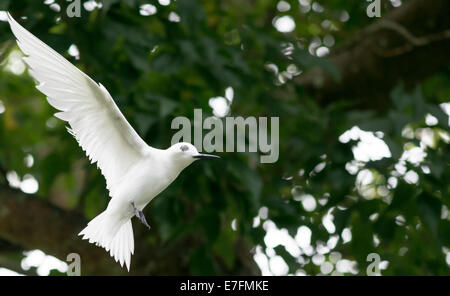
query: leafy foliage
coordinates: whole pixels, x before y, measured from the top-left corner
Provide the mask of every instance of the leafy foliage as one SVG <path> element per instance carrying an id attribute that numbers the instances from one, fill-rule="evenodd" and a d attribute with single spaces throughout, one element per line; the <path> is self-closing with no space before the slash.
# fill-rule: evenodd
<path id="1" fill-rule="evenodd" d="M 324 47 L 341 47 L 349 36 L 370 22 L 365 13 L 365 2 L 336 0 L 312 4 L 308 1 L 286 1 L 291 7 L 285 13 L 277 10 L 277 1 L 218 1 L 178 0 L 164 6 L 152 0 L 156 13 L 148 16 L 142 10 L 147 1 L 103 1 L 103 7 L 88 11 L 83 8 L 81 18 L 69 18 L 64 14 L 66 1 L 57 1 L 62 7 L 60 11 L 42 1 L 2 1 L 0 9 L 9 11 L 16 17 L 27 16 L 27 21 L 20 21 L 32 32 L 109 90 L 127 119 L 142 137 L 152 146 L 166 149 L 174 132 L 167 129 L 175 116 L 193 117 L 193 108 L 202 108 L 205 116 L 211 115 L 210 98 L 224 95 L 227 88 L 232 87 L 234 95 L 230 108 L 230 116 L 275 116 L 280 118 L 280 158 L 275 164 L 260 164 L 257 153 L 222 153 L 223 161 L 195 163 L 145 209 L 154 229 L 145 235 L 147 244 L 166 249 L 181 241 L 188 241 L 180 268 L 192 274 L 240 274 L 242 252 L 251 260 L 255 251 L 259 259 L 281 256 L 287 264 L 289 273 L 323 274 L 322 262 L 332 262 L 337 274 L 365 274 L 368 253 L 377 253 L 390 264 L 381 272 L 386 275 L 449 274 L 450 220 L 449 118 L 440 105 L 448 101 L 450 93 L 448 67 L 412 89 L 399 85 L 391 94 L 391 103 L 386 110 L 353 110 L 351 96 L 322 106 L 315 98 L 293 83 L 292 78 L 315 66 L 322 67 L 338 81 L 340 72 L 325 57 L 317 57 L 310 45 L 318 40 L 334 40 Z M 5 184 L 20 186 L 10 172 L 16 172 L 20 179 L 35 178 L 39 185 L 38 196 L 68 210 L 79 211 L 90 219 L 104 209 L 109 199 L 104 180 L 95 166 L 91 165 L 61 122 L 51 116 L 55 112 L 36 89 L 29 75 L 13 69 L 18 52 L 6 22 L 0 22 L 0 111 L 0 167 L 8 171 L 9 181 L 0 179 Z M 346 140 L 343 134 L 354 126 L 373 133 L 389 147 L 390 157 L 357 159 L 355 150 L 361 140 L 354 136 Z M 285 241 L 268 242 L 268 231 L 281 228 L 301 242 L 292 251 Z M 289 33 L 280 33 L 273 24 L 273 19 L 284 15 L 292 16 L 296 23 L 295 30 Z M 310 245 L 301 243 L 309 237 L 297 235 L 300 225 L 311 229 Z M 68 52 L 73 44 L 79 50 L 79 58 Z M 337 268 L 344 262 L 350 262 L 352 269 Z M 424 155 L 417 160 L 411 157 L 412 152 Z M 174 12 L 180 21 L 174 21 Z"/>

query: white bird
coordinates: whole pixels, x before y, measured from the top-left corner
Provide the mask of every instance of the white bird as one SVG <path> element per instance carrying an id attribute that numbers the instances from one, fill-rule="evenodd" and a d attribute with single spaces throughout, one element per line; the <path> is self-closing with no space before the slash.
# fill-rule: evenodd
<path id="1" fill-rule="evenodd" d="M 17 40 L 18 45 L 25 55 L 24 60 L 29 67 L 29 73 L 40 83 L 35 87 L 46 96 L 49 103 L 61 112 L 55 114 L 56 117 L 69 123 L 68 131 L 73 135 L 92 163 L 96 162 L 105 178 L 111 199 L 105 211 L 94 218 L 79 234 L 93 243 L 106 249 L 115 260 L 130 271 L 131 256 L 134 252 L 134 241 L 131 218 L 136 215 L 144 225 L 149 226 L 142 211 L 149 202 L 175 180 L 182 170 L 199 158 L 219 157 L 212 155 L 199 153 L 195 147 L 189 143 L 178 143 L 165 150 L 153 148 L 146 144 L 127 121 L 120 111 L 109 93 L 103 85 L 97 83 L 55 51 L 24 28 L 8 14 L 8 19 L 11 29 Z"/>

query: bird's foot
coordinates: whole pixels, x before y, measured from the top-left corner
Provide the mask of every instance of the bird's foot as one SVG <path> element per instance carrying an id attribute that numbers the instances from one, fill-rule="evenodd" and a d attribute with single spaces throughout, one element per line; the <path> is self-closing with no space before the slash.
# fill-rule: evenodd
<path id="1" fill-rule="evenodd" d="M 134 202 L 135 201 L 131 202 L 134 212 L 135 215 L 141 222 L 142 223 L 149 229 L 151 229 L 151 228 L 146 220 L 145 216 L 142 211 L 139 211 L 136 207 Z"/>
<path id="2" fill-rule="evenodd" d="M 142 223 L 149 229 L 151 229 L 151 228 L 147 221 L 146 220 L 146 219 L 142 211 L 140 211 L 139 214 L 139 218 Z"/>

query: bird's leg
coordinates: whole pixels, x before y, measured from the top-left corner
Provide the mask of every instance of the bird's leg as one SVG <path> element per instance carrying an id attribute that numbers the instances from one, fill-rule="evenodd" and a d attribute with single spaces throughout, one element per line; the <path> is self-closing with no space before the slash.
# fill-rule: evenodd
<path id="1" fill-rule="evenodd" d="M 139 218 L 139 211 L 136 207 L 134 201 L 132 201 L 131 204 L 133 208 L 135 216 Z"/>
<path id="2" fill-rule="evenodd" d="M 147 227 L 150 229 L 151 228 L 146 220 L 145 216 L 142 211 L 139 211 L 136 207 L 134 201 L 131 202 L 134 212 L 135 216 L 140 219 L 141 223 L 142 223 Z"/>

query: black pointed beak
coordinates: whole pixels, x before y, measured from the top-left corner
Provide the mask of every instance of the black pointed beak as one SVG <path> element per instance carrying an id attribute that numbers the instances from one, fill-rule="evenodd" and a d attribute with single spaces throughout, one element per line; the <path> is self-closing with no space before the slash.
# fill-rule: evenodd
<path id="1" fill-rule="evenodd" d="M 199 155 L 195 155 L 192 157 L 198 159 L 209 158 L 220 158 L 220 156 L 208 154 L 197 154 Z"/>

